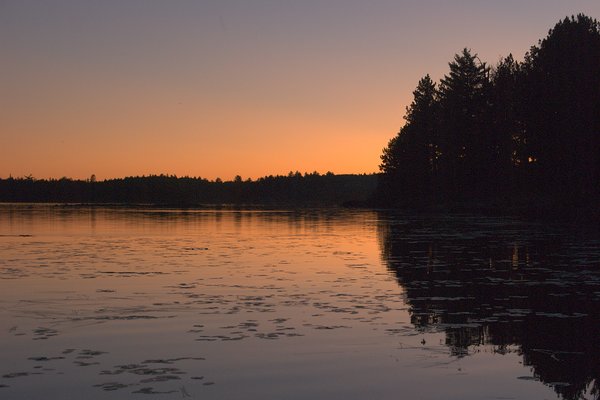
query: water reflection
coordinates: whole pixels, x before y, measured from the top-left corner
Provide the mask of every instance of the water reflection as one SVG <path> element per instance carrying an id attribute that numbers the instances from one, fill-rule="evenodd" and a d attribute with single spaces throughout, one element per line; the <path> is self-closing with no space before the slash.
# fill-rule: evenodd
<path id="1" fill-rule="evenodd" d="M 85 229 L 102 234 L 112 234 L 118 232 L 130 232 L 139 233 L 145 231 L 149 233 L 197 233 L 215 229 L 224 229 L 229 231 L 246 233 L 247 229 L 279 231 L 284 228 L 286 232 L 331 232 L 346 228 L 351 229 L 372 229 L 377 215 L 370 212 L 329 209 L 264 210 L 260 209 L 243 210 L 235 208 L 207 209 L 174 209 L 111 207 L 92 207 L 49 204 L 0 204 L 0 223 L 5 234 L 23 232 L 29 234 L 42 233 L 78 233 Z"/>
<path id="2" fill-rule="evenodd" d="M 136 398 L 149 395 L 220 399 L 315 398 L 326 389 L 345 399 L 366 397 L 371 388 L 361 384 L 359 377 L 386 376 L 383 382 L 394 388 L 398 381 L 380 373 L 395 362 L 388 355 L 397 340 L 386 335 L 381 324 L 408 323 L 397 285 L 378 261 L 374 212 L 332 210 L 174 210 L 0 205 L 0 317 L 7 327 L 0 330 L 0 351 L 5 362 L 0 368 L 0 398 L 21 399 L 41 398 L 54 399 L 72 398 L 74 392 L 87 399 Z"/>
<path id="3" fill-rule="evenodd" d="M 600 278 L 600 248 L 598 238 L 556 227 L 526 224 L 504 219 L 465 217 L 415 217 L 382 213 L 378 233 L 383 260 L 403 288 L 413 324 L 422 331 L 440 331 L 445 333 L 445 343 L 455 356 L 467 356 L 483 345 L 491 345 L 496 352 L 518 351 L 524 364 L 533 367 L 535 378 L 550 386 L 564 399 L 579 399 L 585 394 L 600 398 Z"/>
<path id="4" fill-rule="evenodd" d="M 586 385 L 594 386 L 597 327 L 597 241 L 505 220 L 466 218 L 419 218 L 357 210 L 182 210 L 0 205 L 0 317 L 6 324 L 0 331 L 0 353 L 5 361 L 0 370 L 0 397 L 14 399 L 70 399 L 74 392 L 87 399 L 142 398 L 162 393 L 162 398 L 260 399 L 269 398 L 304 399 L 422 398 L 428 399 L 553 398 L 552 388 L 532 381 L 531 371 L 566 398 L 576 398 Z"/>

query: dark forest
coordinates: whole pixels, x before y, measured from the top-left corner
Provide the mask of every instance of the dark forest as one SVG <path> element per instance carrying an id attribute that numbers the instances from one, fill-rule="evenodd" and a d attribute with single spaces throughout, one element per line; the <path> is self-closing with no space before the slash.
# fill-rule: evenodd
<path id="1" fill-rule="evenodd" d="M 548 35 L 529 50 L 522 61 L 518 61 L 510 54 L 492 68 L 469 49 L 463 49 L 449 64 L 450 71 L 437 84 L 427 75 L 418 82 L 412 103 L 407 107 L 404 125 L 383 151 L 380 169 L 383 173 L 377 196 L 381 205 L 397 207 L 423 206 L 492 204 L 503 209 L 526 208 L 568 215 L 577 212 L 598 215 L 600 198 L 600 26 L 596 20 L 580 14 L 558 22 Z"/>
<path id="2" fill-rule="evenodd" d="M 146 204 L 183 207 L 213 204 L 268 205 L 334 206 L 366 201 L 372 194 L 377 184 L 377 175 L 344 175 L 290 172 L 287 176 L 269 176 L 253 180 L 243 180 L 239 175 L 232 181 L 210 180 L 194 177 L 180 177 L 169 175 L 157 175 L 98 181 L 93 177 L 86 180 L 75 180 L 67 178 L 44 180 L 31 177 L 0 179 L 0 201 L 5 202 L 95 203 L 100 204 Z"/>

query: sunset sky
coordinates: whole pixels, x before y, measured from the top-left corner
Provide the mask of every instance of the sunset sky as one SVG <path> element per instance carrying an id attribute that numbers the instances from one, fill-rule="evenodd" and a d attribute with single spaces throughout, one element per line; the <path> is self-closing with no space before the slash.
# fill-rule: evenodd
<path id="1" fill-rule="evenodd" d="M 122 0 L 74 1 L 44 0 L 0 0 L 0 177 L 32 175 L 37 178 L 86 178 L 95 173 L 98 179 L 159 173 L 231 179 L 237 174 L 245 178 L 297 171 L 306 172 L 363 173 L 377 172 L 381 150 L 403 123 L 403 116 L 417 81 L 428 72 L 436 82 L 445 74 L 453 55 L 466 46 L 492 65 L 511 51 L 518 60 L 561 18 L 581 12 L 600 19 L 600 0 L 495 0 L 463 1 L 342 0 L 262 1 L 246 0 L 182 1 Z"/>

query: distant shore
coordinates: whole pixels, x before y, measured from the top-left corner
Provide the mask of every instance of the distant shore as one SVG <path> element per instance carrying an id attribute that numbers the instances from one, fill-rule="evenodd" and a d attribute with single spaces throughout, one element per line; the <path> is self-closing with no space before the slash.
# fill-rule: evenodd
<path id="1" fill-rule="evenodd" d="M 282 176 L 270 176 L 254 180 L 243 180 L 239 177 L 232 181 L 211 181 L 201 178 L 180 177 L 164 175 L 130 177 L 100 181 L 91 180 L 55 179 L 36 179 L 31 177 L 0 179 L 0 202 L 19 203 L 53 203 L 120 206 L 137 205 L 157 207 L 190 207 L 201 208 L 227 205 L 236 206 L 339 206 L 352 203 L 366 203 L 371 200 L 378 183 L 378 174 L 346 175 L 309 173 L 301 174 L 297 172 Z"/>

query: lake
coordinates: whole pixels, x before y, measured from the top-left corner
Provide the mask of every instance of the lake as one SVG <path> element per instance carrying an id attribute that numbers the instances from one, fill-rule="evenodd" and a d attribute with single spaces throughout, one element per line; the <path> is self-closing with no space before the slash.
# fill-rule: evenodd
<path id="1" fill-rule="evenodd" d="M 596 235 L 570 227 L 468 215 L 419 215 L 361 210 L 247 210 L 225 209 L 187 210 L 0 204 L 0 399 L 388 399 L 598 399 L 600 392 L 600 241 Z"/>

